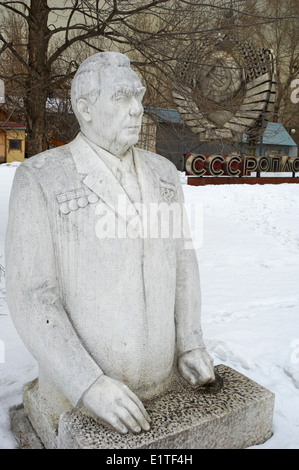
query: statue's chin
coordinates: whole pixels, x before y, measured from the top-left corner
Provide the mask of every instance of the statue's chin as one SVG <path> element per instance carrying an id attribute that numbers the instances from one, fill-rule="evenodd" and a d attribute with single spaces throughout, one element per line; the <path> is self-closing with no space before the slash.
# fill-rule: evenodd
<path id="1" fill-rule="evenodd" d="M 119 142 L 113 147 L 112 145 L 110 152 L 111 153 L 119 157 L 124 155 L 128 150 L 130 148 L 135 145 L 138 141 L 139 137 L 138 135 L 130 135 L 125 141 Z"/>

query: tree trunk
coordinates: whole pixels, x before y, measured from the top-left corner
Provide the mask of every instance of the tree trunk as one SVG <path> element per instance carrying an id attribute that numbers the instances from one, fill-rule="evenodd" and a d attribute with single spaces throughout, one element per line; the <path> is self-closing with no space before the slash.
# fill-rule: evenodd
<path id="1" fill-rule="evenodd" d="M 45 125 L 46 119 L 46 102 L 48 95 L 50 76 L 50 71 L 47 60 L 49 38 L 48 21 L 49 9 L 47 5 L 47 0 L 31 0 L 28 16 L 29 35 L 28 40 L 28 63 L 30 70 L 26 85 L 26 91 L 25 104 L 27 119 L 27 131 L 28 153 L 29 157 L 39 153 L 45 149 L 46 145 Z"/>

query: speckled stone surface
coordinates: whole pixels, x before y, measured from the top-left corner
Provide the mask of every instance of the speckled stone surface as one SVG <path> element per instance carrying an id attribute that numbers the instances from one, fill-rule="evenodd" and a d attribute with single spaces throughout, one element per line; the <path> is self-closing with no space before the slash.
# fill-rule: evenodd
<path id="1" fill-rule="evenodd" d="M 213 386 L 194 389 L 180 379 L 174 379 L 172 391 L 156 400 L 144 403 L 152 419 L 152 426 L 149 432 L 138 435 L 127 434 L 123 436 L 97 423 L 93 419 L 76 409 L 61 414 L 59 425 L 57 420 L 50 419 L 41 407 L 41 403 L 36 403 L 35 382 L 26 388 L 27 398 L 30 402 L 36 435 L 22 406 L 12 410 L 12 428 L 21 448 L 41 448 L 40 437 L 45 448 L 78 449 L 237 449 L 261 444 L 271 437 L 274 402 L 274 394 L 247 377 L 224 365 L 218 365 L 215 369 L 217 380 Z"/>
<path id="2" fill-rule="evenodd" d="M 271 438 L 274 401 L 274 394 L 245 376 L 226 366 L 220 365 L 216 367 L 217 381 L 215 386 L 195 390 L 176 378 L 171 392 L 154 401 L 145 403 L 146 408 L 152 419 L 152 426 L 149 432 L 138 435 L 127 434 L 123 436 L 105 427 L 94 422 L 91 418 L 76 409 L 65 413 L 60 417 L 58 443 L 58 448 L 109 449 L 177 449 L 220 448 L 238 449 L 260 444 Z"/>

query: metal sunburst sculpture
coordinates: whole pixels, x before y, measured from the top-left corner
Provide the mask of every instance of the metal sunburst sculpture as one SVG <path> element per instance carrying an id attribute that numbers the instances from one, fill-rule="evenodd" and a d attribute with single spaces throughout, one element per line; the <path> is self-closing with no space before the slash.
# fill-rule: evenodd
<path id="1" fill-rule="evenodd" d="M 274 105 L 276 88 L 275 73 L 275 61 L 272 51 L 265 49 L 255 49 L 249 42 L 242 42 L 228 35 L 218 37 L 213 43 L 202 43 L 194 50 L 188 54 L 183 66 L 177 68 L 174 81 L 173 98 L 178 110 L 186 124 L 202 141 L 211 142 L 216 140 L 233 141 L 240 141 L 244 133 L 248 134 L 253 141 L 259 135 L 263 122 L 269 120 Z"/>

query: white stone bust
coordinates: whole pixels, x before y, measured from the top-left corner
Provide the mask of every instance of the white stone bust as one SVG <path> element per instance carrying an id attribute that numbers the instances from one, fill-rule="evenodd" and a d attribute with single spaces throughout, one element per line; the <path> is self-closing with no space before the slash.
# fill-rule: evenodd
<path id="1" fill-rule="evenodd" d="M 141 127 L 143 111 L 142 100 L 145 90 L 136 74 L 131 70 L 129 60 L 126 56 L 115 53 L 105 53 L 105 54 L 92 56 L 79 67 L 72 84 L 72 102 L 74 112 L 78 120 L 83 134 L 98 146 L 119 157 L 124 156 L 128 149 L 137 142 Z M 105 90 L 102 94 L 99 90 Z"/>
<path id="2" fill-rule="evenodd" d="M 200 321 L 200 287 L 197 261 L 194 250 L 185 248 L 184 239 L 128 237 L 99 238 L 95 229 L 104 213 L 125 224 L 130 223 L 118 212 L 117 201 L 121 196 L 133 207 L 135 200 L 145 205 L 178 203 L 183 206 L 183 194 L 176 168 L 165 158 L 134 147 L 138 140 L 143 112 L 142 101 L 145 90 L 125 55 L 107 52 L 97 54 L 87 59 L 79 68 L 72 84 L 72 104 L 82 131 L 73 142 L 31 158 L 18 168 L 12 190 L 6 249 L 7 276 L 6 281 L 8 303 L 14 323 L 25 343 L 40 365 L 39 388 L 46 376 L 56 389 L 72 406 L 83 405 L 95 419 L 108 425 L 120 433 L 145 431 L 150 429 L 150 419 L 142 402 L 168 391 L 175 367 L 187 382 L 194 386 L 214 381 L 213 362 L 203 343 Z M 126 171 L 131 175 L 126 186 Z"/>

